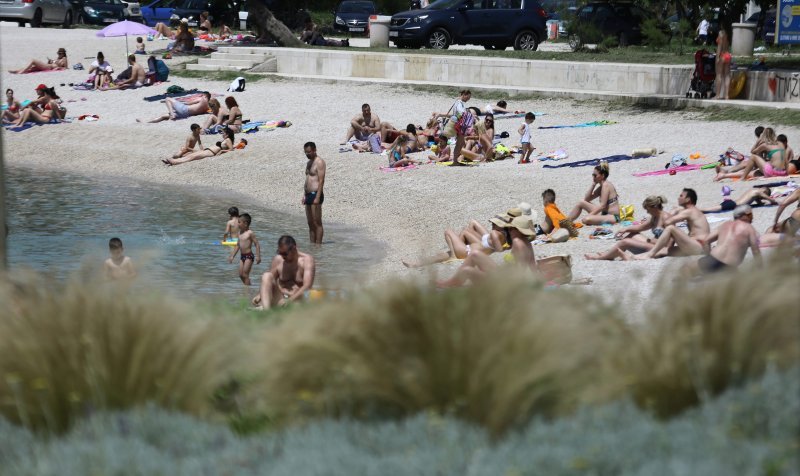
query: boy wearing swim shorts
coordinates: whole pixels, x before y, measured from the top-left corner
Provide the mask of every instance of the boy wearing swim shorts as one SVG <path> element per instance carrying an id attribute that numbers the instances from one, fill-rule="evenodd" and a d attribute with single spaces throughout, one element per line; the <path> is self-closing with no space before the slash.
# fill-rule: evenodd
<path id="1" fill-rule="evenodd" d="M 525 121 L 521 126 L 518 131 L 521 136 L 522 151 L 519 163 L 530 163 L 530 159 L 533 149 L 531 142 L 531 124 L 535 121 L 535 116 L 532 112 L 528 112 L 525 116 Z"/>
<path id="2" fill-rule="evenodd" d="M 133 265 L 131 258 L 124 255 L 124 248 L 121 239 L 115 237 L 109 240 L 109 247 L 110 257 L 104 262 L 104 274 L 107 279 L 115 280 L 124 279 L 131 279 L 136 277 L 137 273 Z"/>
<path id="3" fill-rule="evenodd" d="M 255 234 L 249 228 L 251 221 L 251 216 L 246 213 L 240 215 L 238 219 L 239 235 L 239 239 L 229 259 L 230 264 L 237 253 L 241 251 L 239 269 L 239 277 L 245 285 L 249 286 L 252 283 L 249 276 L 254 262 L 259 265 L 261 261 L 261 256 L 260 245 L 256 238 Z M 256 251 L 254 256 L 252 250 L 253 245 Z"/>
<path id="4" fill-rule="evenodd" d="M 227 241 L 229 237 L 231 240 L 238 239 L 239 233 L 239 211 L 237 207 L 230 207 L 228 211 L 229 216 L 229 220 L 226 222 L 226 226 L 222 241 Z"/>

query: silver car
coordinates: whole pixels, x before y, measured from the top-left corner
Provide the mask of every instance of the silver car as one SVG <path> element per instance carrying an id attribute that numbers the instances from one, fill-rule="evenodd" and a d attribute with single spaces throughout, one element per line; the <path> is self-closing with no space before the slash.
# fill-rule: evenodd
<path id="1" fill-rule="evenodd" d="M 67 0 L 0 0 L 0 21 L 17 21 L 21 27 L 30 22 L 32 27 L 37 28 L 45 24 L 62 24 L 66 29 L 73 23 L 74 15 L 71 5 Z"/>

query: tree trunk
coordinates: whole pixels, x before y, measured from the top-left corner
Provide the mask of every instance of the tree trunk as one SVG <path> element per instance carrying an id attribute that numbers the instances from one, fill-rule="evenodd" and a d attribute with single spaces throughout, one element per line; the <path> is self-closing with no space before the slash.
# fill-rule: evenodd
<path id="1" fill-rule="evenodd" d="M 247 4 L 249 19 L 255 31 L 258 42 L 268 42 L 274 39 L 280 46 L 294 47 L 298 47 L 302 45 L 299 39 L 280 21 L 276 19 L 272 13 L 266 6 L 263 0 L 248 0 Z"/>

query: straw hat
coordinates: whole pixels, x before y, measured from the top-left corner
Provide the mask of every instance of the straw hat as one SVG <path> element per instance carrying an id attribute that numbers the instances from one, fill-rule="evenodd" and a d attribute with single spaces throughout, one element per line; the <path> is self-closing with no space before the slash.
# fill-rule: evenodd
<path id="1" fill-rule="evenodd" d="M 506 214 L 499 214 L 488 220 L 490 223 L 499 227 L 504 228 L 508 227 L 512 220 L 513 216 Z"/>
<path id="2" fill-rule="evenodd" d="M 533 220 L 536 220 L 538 216 L 537 212 L 532 209 L 530 204 L 523 202 L 516 207 L 507 210 L 506 214 L 512 217 L 516 217 L 523 216 L 529 217 Z"/>
<path id="3" fill-rule="evenodd" d="M 536 234 L 533 221 L 530 217 L 526 216 L 520 216 L 515 218 L 505 227 L 511 228 L 515 228 L 521 233 L 527 236 L 535 236 Z"/>

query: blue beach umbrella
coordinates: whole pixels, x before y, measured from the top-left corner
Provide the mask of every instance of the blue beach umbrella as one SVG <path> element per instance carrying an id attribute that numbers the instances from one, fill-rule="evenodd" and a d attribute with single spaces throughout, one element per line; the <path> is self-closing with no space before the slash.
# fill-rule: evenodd
<path id="1" fill-rule="evenodd" d="M 120 22 L 114 23 L 106 27 L 97 33 L 96 36 L 101 37 L 114 37 L 125 36 L 126 40 L 126 57 L 128 54 L 128 35 L 140 36 L 155 35 L 157 32 L 151 28 L 143 24 L 126 20 Z"/>

